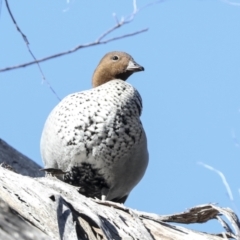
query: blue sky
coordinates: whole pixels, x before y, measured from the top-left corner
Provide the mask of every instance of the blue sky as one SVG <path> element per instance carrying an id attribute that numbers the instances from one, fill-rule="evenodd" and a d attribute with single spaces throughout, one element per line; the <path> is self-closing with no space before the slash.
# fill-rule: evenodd
<path id="1" fill-rule="evenodd" d="M 240 137 L 240 7 L 237 0 L 235 6 L 226 1 L 213 0 L 168 0 L 144 9 L 137 14 L 133 22 L 112 33 L 109 37 L 118 36 L 149 27 L 149 31 L 139 35 L 98 46 L 82 49 L 72 54 L 41 63 L 42 70 L 47 80 L 61 98 L 71 93 L 91 88 L 92 74 L 99 61 L 105 53 L 114 50 L 121 50 L 130 53 L 138 63 L 145 67 L 145 71 L 131 76 L 128 81 L 137 88 L 143 99 L 143 110 L 142 121 L 146 131 L 150 156 L 150 163 L 144 178 L 131 194 L 125 205 L 136 209 L 163 214 L 169 214 L 183 211 L 188 208 L 202 203 L 217 203 L 223 207 L 232 207 L 236 212 L 240 202 L 239 190 L 240 149 L 236 143 Z M 132 1 L 116 1 L 112 0 L 96 1 L 49 1 L 45 0 L 37 1 L 25 0 L 24 4 L 19 1 L 9 1 L 11 9 L 22 31 L 27 35 L 31 49 L 38 59 L 53 54 L 71 49 L 78 45 L 95 41 L 100 35 L 115 24 L 113 12 L 120 18 L 129 14 L 133 11 Z M 44 123 L 51 110 L 58 102 L 56 97 L 42 81 L 41 75 L 36 65 L 28 67 L 0 73 L 0 137 L 42 166 L 39 148 L 39 142 Z M 7 12 L 4 1 L 1 1 L 0 32 L 0 68 L 19 64 L 32 60 L 20 35 L 16 30 Z M 198 164 L 198 162 L 203 162 L 223 172 L 232 190 L 234 203 L 230 201 L 226 189 L 218 175 Z M 210 223 L 206 225 L 192 225 L 186 227 L 213 232 L 223 230 L 217 223 Z M 150 0 L 137 0 L 138 7 L 146 5 Z"/>

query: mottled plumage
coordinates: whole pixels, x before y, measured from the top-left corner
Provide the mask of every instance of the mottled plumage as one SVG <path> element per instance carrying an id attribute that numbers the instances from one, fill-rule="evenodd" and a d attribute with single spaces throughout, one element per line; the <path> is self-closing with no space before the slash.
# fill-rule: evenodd
<path id="1" fill-rule="evenodd" d="M 55 172 L 58 168 L 58 178 L 61 174 L 64 181 L 76 186 L 80 186 L 80 193 L 90 197 L 96 197 L 103 199 L 119 202 L 124 202 L 132 189 L 141 179 L 146 169 L 148 162 L 148 156 L 146 136 L 140 120 L 142 108 L 142 100 L 137 90 L 125 81 L 133 72 L 145 70 L 134 61 L 130 55 L 122 52 L 111 52 L 102 59 L 94 73 L 93 78 L 93 89 L 88 90 L 71 94 L 63 99 L 53 110 L 50 114 L 45 124 L 41 140 L 41 152 L 46 171 Z"/>

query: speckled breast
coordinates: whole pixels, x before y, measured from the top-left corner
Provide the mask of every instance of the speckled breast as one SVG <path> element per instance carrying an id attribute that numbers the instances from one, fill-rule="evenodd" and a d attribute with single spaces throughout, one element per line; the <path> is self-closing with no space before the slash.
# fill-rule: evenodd
<path id="1" fill-rule="evenodd" d="M 93 169 L 97 169 L 97 174 L 104 177 L 106 182 L 102 182 L 102 186 L 107 185 L 111 176 L 108 172 L 114 167 L 114 163 L 121 167 L 121 161 L 129 161 L 129 154 L 134 154 L 138 145 L 142 140 L 143 128 L 140 119 L 142 104 L 141 98 L 137 90 L 127 83 L 121 80 L 114 80 L 93 89 L 69 95 L 54 108 L 46 122 L 43 133 L 41 143 L 41 151 L 44 163 L 46 168 L 59 168 L 66 172 L 71 170 L 74 167 L 80 167 L 88 165 Z"/>

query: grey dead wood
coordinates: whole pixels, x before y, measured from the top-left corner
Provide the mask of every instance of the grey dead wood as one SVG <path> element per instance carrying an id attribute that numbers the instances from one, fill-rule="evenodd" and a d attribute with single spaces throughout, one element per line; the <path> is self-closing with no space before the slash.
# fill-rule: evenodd
<path id="1" fill-rule="evenodd" d="M 26 221 L 4 201 L 0 195 L 0 239 L 8 240 L 12 240 L 16 239 L 21 240 L 29 240 L 33 239 L 38 240 L 45 240 L 52 239 L 38 229 L 34 227 Z M 34 177 L 39 177 L 44 175 L 40 170 L 39 172 L 40 166 L 13 148 L 4 141 L 0 139 L 0 164 L 5 165 L 5 166 L 22 174 L 22 175 Z M 3 184 L 0 184 L 1 189 Z"/>
<path id="2" fill-rule="evenodd" d="M 142 212 L 128 208 L 120 204 L 109 202 L 104 202 L 84 197 L 78 193 L 78 188 L 71 186 L 52 177 L 41 177 L 42 173 L 38 165 L 22 154 L 14 149 L 5 142 L 0 139 L 0 163 L 5 163 L 4 167 L 0 167 L 0 198 L 2 199 L 0 211 L 0 239 L 72 239 L 89 239 L 93 240 L 102 239 L 150 239 L 174 239 L 178 240 L 183 239 L 207 239 L 212 240 L 233 238 L 239 239 L 240 226 L 238 218 L 230 208 L 221 208 L 212 204 L 208 204 L 194 207 L 182 213 L 162 216 L 155 214 Z M 170 224 L 171 223 L 204 223 L 211 219 L 218 219 L 223 228 L 223 232 L 215 235 L 191 230 L 183 227 Z M 228 223 L 221 218 L 222 214 L 228 219 Z"/>

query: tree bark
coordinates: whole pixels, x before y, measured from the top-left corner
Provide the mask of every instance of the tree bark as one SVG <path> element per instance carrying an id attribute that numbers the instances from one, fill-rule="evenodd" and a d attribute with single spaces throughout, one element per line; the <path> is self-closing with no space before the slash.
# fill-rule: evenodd
<path id="1" fill-rule="evenodd" d="M 202 205 L 189 209 L 187 212 L 165 216 L 154 214 L 141 212 L 128 208 L 121 204 L 106 201 L 105 202 L 88 198 L 78 193 L 78 188 L 69 185 L 53 177 L 43 177 L 39 166 L 28 158 L 14 149 L 2 140 L 0 140 L 0 162 L 5 163 L 5 167 L 0 167 L 0 197 L 4 202 L 0 212 L 0 239 L 68 239 L 72 240 L 79 239 L 89 239 L 93 240 L 98 239 L 139 239 L 143 240 L 160 239 L 174 239 L 178 240 L 183 239 L 224 239 L 231 238 L 240 239 L 240 225 L 237 217 L 229 208 L 222 208 L 212 205 Z M 201 232 L 197 232 L 180 226 L 174 226 L 168 222 L 183 223 L 203 223 L 211 219 L 218 219 L 225 229 L 224 233 L 213 235 Z M 229 221 L 229 225 L 221 219 L 219 215 L 224 215 Z M 25 221 L 18 217 L 17 213 L 22 217 Z M 14 238 L 17 233 L 19 237 Z M 31 227 L 27 222 L 32 223 Z M 12 171 L 12 167 L 16 172 Z M 7 207 L 6 203 L 11 207 Z"/>

